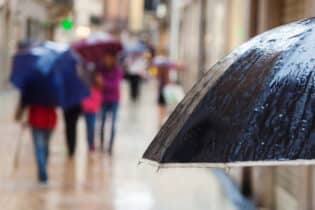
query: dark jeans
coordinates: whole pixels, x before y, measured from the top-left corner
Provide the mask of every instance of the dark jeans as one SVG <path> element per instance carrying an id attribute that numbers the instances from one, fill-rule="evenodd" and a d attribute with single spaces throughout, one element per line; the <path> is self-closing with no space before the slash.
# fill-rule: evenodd
<path id="1" fill-rule="evenodd" d="M 96 113 L 89 113 L 85 112 L 84 114 L 86 122 L 87 133 L 87 137 L 88 145 L 90 150 L 93 150 L 95 146 L 94 144 L 95 132 L 96 115 Z"/>
<path id="2" fill-rule="evenodd" d="M 81 113 L 81 106 L 79 105 L 72 107 L 65 110 L 64 111 L 64 116 L 66 132 L 66 142 L 68 150 L 68 154 L 70 158 L 71 157 L 75 154 L 76 146 L 76 141 L 77 125 L 79 117 Z"/>
<path id="3" fill-rule="evenodd" d="M 41 129 L 33 128 L 32 131 L 35 155 L 38 169 L 38 178 L 40 182 L 47 182 L 48 178 L 47 171 L 47 165 L 49 154 L 49 141 L 52 131 L 53 130 L 45 129 Z"/>
<path id="4" fill-rule="evenodd" d="M 111 133 L 109 145 L 108 150 L 111 154 L 113 146 L 116 130 L 116 124 L 117 114 L 119 106 L 119 103 L 117 102 L 113 102 L 109 103 L 103 103 L 102 107 L 101 126 L 101 145 L 102 149 L 104 149 L 105 131 L 106 117 L 107 119 L 108 114 L 110 114 L 111 118 Z"/>
<path id="5" fill-rule="evenodd" d="M 137 101 L 139 97 L 140 93 L 141 77 L 142 76 L 136 75 L 129 75 L 129 80 L 130 92 L 130 96 L 133 101 Z"/>

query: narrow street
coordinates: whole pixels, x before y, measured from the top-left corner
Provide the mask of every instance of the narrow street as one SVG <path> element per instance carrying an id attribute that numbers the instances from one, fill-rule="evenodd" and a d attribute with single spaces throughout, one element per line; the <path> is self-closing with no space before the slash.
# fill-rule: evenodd
<path id="1" fill-rule="evenodd" d="M 20 129 L 12 120 L 14 108 L 18 95 L 13 91 L 1 92 L 0 134 L 1 134 L 0 149 L 2 156 L 0 160 L 1 167 L 0 176 L 0 204 L 7 210 L 101 210 L 203 210 L 229 210 L 236 209 L 227 199 L 216 178 L 208 169 L 164 169 L 158 172 L 150 166 L 142 165 L 137 165 L 146 147 L 151 141 L 158 129 L 158 117 L 156 109 L 156 97 L 153 83 L 147 83 L 143 90 L 142 100 L 137 104 L 129 104 L 126 86 L 123 86 L 123 94 L 119 118 L 117 142 L 114 153 L 112 158 L 97 151 L 94 155 L 87 155 L 84 121 L 80 121 L 80 131 L 77 155 L 74 160 L 67 160 L 63 134 L 63 127 L 60 123 L 51 141 L 51 153 L 49 167 L 50 181 L 48 187 L 39 187 L 35 178 L 35 164 L 31 139 L 27 129 L 22 135 L 22 148 L 19 160 L 18 168 L 14 171 L 13 162 L 15 149 L 18 142 Z"/>

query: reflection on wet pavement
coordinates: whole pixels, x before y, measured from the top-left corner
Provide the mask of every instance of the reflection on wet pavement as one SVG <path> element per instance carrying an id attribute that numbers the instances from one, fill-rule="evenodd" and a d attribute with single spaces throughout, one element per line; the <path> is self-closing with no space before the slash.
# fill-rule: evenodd
<path id="1" fill-rule="evenodd" d="M 227 200 L 214 175 L 205 169 L 181 169 L 161 170 L 158 174 L 155 168 L 145 165 L 137 165 L 142 154 L 158 130 L 158 115 L 155 104 L 155 93 L 152 84 L 147 84 L 140 104 L 129 104 L 127 95 L 124 90 L 120 113 L 117 141 L 113 158 L 98 152 L 89 156 L 86 151 L 85 130 L 83 119 L 80 125 L 79 143 L 76 158 L 72 160 L 67 160 L 63 139 L 63 128 L 60 124 L 52 139 L 51 156 L 49 165 L 50 181 L 49 186 L 41 187 L 37 185 L 35 173 L 35 165 L 29 131 L 24 132 L 22 149 L 18 170 L 12 172 L 13 153 L 17 142 L 19 127 L 15 125 L 11 118 L 17 94 L 13 92 L 1 95 L 0 124 L 1 142 L 0 151 L 2 155 L 0 161 L 0 205 L 5 206 L 5 210 L 87 210 L 179 210 L 201 210 L 208 209 L 231 210 L 236 208 Z"/>

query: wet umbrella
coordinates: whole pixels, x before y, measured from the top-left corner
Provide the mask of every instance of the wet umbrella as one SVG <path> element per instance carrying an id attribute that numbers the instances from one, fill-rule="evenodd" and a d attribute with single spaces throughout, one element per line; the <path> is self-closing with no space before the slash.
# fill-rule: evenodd
<path id="1" fill-rule="evenodd" d="M 60 98 L 59 91 L 60 93 L 61 82 L 59 76 L 52 70 L 54 64 L 58 58 L 58 53 L 48 48 L 43 45 L 37 45 L 21 51 L 16 54 L 13 58 L 13 61 L 11 75 L 11 81 L 22 93 L 23 98 L 23 102 L 27 104 L 34 104 L 54 106 L 60 104 Z"/>
<path id="2" fill-rule="evenodd" d="M 87 80 L 86 76 L 82 70 L 84 64 L 80 57 L 73 50 L 68 49 L 60 55 L 53 68 L 55 72 L 57 72 L 61 81 L 61 101 L 60 106 L 65 109 L 66 109 L 75 105 L 80 104 L 83 98 L 87 97 L 89 94 L 89 90 L 88 85 L 85 81 Z"/>
<path id="3" fill-rule="evenodd" d="M 119 52 L 123 49 L 121 42 L 117 39 L 111 35 L 107 33 L 103 33 L 99 32 L 94 34 L 87 38 L 73 43 L 72 48 L 87 62 L 91 62 L 98 63 L 102 58 L 104 54 L 104 53 L 108 52 L 115 53 L 115 54 Z"/>
<path id="4" fill-rule="evenodd" d="M 259 165 L 306 164 L 312 163 L 315 158 L 315 38 L 315 18 L 311 18 L 273 29 L 254 38 L 231 53 L 212 67 L 192 89 L 172 114 L 144 154 L 144 161 L 160 165 L 161 167 L 182 166 L 192 166 L 201 167 L 208 166 Z"/>
<path id="5" fill-rule="evenodd" d="M 60 106 L 65 107 L 70 106 L 73 104 L 79 103 L 82 98 L 88 95 L 88 90 L 86 86 L 81 80 L 77 71 L 77 66 L 81 60 L 66 46 L 51 42 L 44 42 L 25 50 L 19 52 L 14 56 L 11 75 L 11 81 L 22 93 L 22 97 L 23 103 L 30 104 L 35 104 L 51 106 Z"/>
<path id="6" fill-rule="evenodd" d="M 66 45 L 54 42 L 45 42 L 41 45 L 49 50 L 55 55 L 57 56 L 53 63 L 52 70 L 55 74 L 57 74 L 61 82 L 60 91 L 60 106 L 65 109 L 75 105 L 80 104 L 81 100 L 89 95 L 88 85 L 84 81 L 88 80 L 87 75 L 82 72 L 82 68 L 84 68 L 85 63 L 77 53 Z"/>

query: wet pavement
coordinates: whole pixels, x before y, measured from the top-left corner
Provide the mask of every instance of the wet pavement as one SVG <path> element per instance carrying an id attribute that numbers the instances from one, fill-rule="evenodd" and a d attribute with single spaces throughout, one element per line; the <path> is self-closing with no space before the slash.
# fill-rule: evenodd
<path id="1" fill-rule="evenodd" d="M 73 160 L 67 160 L 64 142 L 62 125 L 60 124 L 53 135 L 51 147 L 51 156 L 49 166 L 50 181 L 47 187 L 38 187 L 35 174 L 35 164 L 30 136 L 28 130 L 22 134 L 22 150 L 20 155 L 18 168 L 13 171 L 13 156 L 19 137 L 20 128 L 12 121 L 12 117 L 17 95 L 14 91 L 0 93 L 0 150 L 1 154 L 0 163 L 0 204 L 7 210 L 118 210 L 217 210 L 232 210 L 237 208 L 227 199 L 226 193 L 221 187 L 215 175 L 208 169 L 164 169 L 157 172 L 156 168 L 145 165 L 137 165 L 144 151 L 158 130 L 158 115 L 154 91 L 154 83 L 149 83 L 144 89 L 141 101 L 137 104 L 129 104 L 125 86 L 124 88 L 119 118 L 117 141 L 113 157 L 97 152 L 91 155 L 87 154 L 84 123 L 82 119 L 79 126 L 79 141 L 77 155 Z"/>

